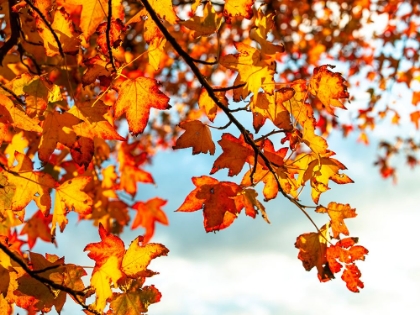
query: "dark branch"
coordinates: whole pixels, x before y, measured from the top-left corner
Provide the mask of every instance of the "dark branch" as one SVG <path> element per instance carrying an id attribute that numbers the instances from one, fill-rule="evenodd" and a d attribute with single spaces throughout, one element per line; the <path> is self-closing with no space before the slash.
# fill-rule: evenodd
<path id="1" fill-rule="evenodd" d="M 228 87 L 214 88 L 213 89 L 214 92 L 225 91 L 227 91 L 243 87 L 247 84 L 244 83 L 242 84 L 241 84 L 233 86 Z"/>
<path id="2" fill-rule="evenodd" d="M 107 18 L 106 37 L 106 41 L 109 54 L 110 62 L 115 72 L 117 71 L 114 61 L 110 40 L 111 18 L 112 20 L 112 0 L 108 0 L 108 14 Z"/>
<path id="3" fill-rule="evenodd" d="M 16 100 L 19 103 L 23 106 L 26 106 L 26 103 L 19 98 L 14 92 L 5 86 L 1 83 L 0 84 L 0 88 L 12 95 Z"/>
<path id="4" fill-rule="evenodd" d="M 0 47 L 0 65 L 1 65 L 4 58 L 9 51 L 18 43 L 20 32 L 19 14 L 13 11 L 12 8 L 16 3 L 16 0 L 11 0 L 9 1 L 8 2 L 9 6 L 10 18 L 10 22 L 11 34 L 10 38 L 6 41 L 2 47 Z"/>

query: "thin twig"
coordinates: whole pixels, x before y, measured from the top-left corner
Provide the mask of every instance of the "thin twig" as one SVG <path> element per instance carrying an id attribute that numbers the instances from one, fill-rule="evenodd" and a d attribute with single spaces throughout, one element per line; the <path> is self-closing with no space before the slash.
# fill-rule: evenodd
<path id="1" fill-rule="evenodd" d="M 214 92 L 227 91 L 243 87 L 247 84 L 243 83 L 238 85 L 227 87 L 213 88 L 213 90 Z"/>
<path id="2" fill-rule="evenodd" d="M 5 86 L 1 83 L 0 84 L 0 88 L 12 95 L 16 100 L 19 103 L 23 106 L 26 106 L 26 103 L 19 98 L 14 92 Z"/>
<path id="3" fill-rule="evenodd" d="M 232 124 L 232 121 L 229 121 L 227 124 L 221 127 L 217 127 L 209 125 L 206 125 L 209 127 L 214 129 L 223 130 L 225 129 Z"/>
<path id="4" fill-rule="evenodd" d="M 218 62 L 217 58 L 215 61 L 208 62 L 210 61 L 205 61 L 197 59 L 191 57 L 191 60 L 197 63 L 199 63 L 209 65 L 214 65 L 218 63 Z"/>
<path id="5" fill-rule="evenodd" d="M 111 19 L 112 17 L 112 0 L 108 0 L 108 14 L 107 18 L 106 37 L 106 41 L 109 54 L 110 62 L 115 72 L 117 71 L 114 61 L 110 40 Z"/>

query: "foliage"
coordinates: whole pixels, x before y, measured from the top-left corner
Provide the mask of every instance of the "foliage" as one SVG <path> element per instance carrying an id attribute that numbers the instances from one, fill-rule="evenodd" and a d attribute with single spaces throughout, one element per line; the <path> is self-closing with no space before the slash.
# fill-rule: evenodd
<path id="1" fill-rule="evenodd" d="M 313 223 L 315 231 L 298 236 L 295 245 L 305 270 L 316 267 L 320 282 L 331 281 L 339 271 L 349 290 L 357 292 L 364 286 L 356 260 L 364 260 L 368 251 L 350 233 L 345 220 L 356 217 L 356 210 L 348 204 L 330 202 L 326 207 L 319 203 L 322 196 L 332 185 L 353 183 L 326 140 L 330 132 L 360 132 L 360 140 L 368 143 L 367 129 L 373 129 L 380 119 L 392 114 L 392 123 L 398 124 L 401 115 L 391 101 L 381 110 L 379 99 L 386 93 L 392 94 L 392 85 L 402 83 L 415 90 L 419 80 L 419 6 L 416 1 L 299 1 L 286 0 L 166 1 L 150 0 L 133 1 L 107 0 L 0 0 L 0 168 L 0 314 L 12 314 L 15 304 L 31 313 L 48 313 L 53 307 L 60 313 L 68 295 L 89 314 L 137 314 L 147 312 L 150 304 L 159 302 L 161 295 L 156 287 L 144 285 L 145 279 L 157 274 L 147 268 L 153 259 L 169 254 L 165 245 L 150 243 L 156 223 L 169 224 L 163 209 L 167 201 L 158 197 L 145 201 L 138 200 L 138 184 L 154 183 L 153 175 L 145 169 L 159 150 L 192 148 L 192 154 L 215 154 L 218 146 L 222 151 L 209 169 L 212 176 L 227 168 L 228 177 L 241 176 L 237 181 L 222 181 L 207 175 L 191 178 L 195 187 L 187 196 L 177 212 L 203 211 L 205 231 L 216 231 L 229 227 L 243 211 L 253 219 L 259 214 L 270 223 L 258 191 L 262 191 L 265 203 L 279 196 L 287 199 Z M 85 250 L 95 263 L 89 277 L 84 267 L 69 263 L 54 254 L 42 255 L 31 251 L 37 241 L 55 242 L 56 230 L 65 231 L 70 210 L 76 212 L 80 220 L 90 220 L 99 230 L 100 242 L 86 244 Z M 350 122 L 343 123 L 339 118 L 350 98 L 348 85 L 356 86 L 361 75 L 371 82 L 367 88 L 370 103 Z M 417 164 L 415 138 L 381 143 L 387 154 L 376 161 L 384 178 L 396 175 L 388 160 L 404 143 L 408 146 L 407 160 L 412 167 Z M 130 220 L 129 209 L 137 211 L 131 228 L 144 227 L 146 235 L 137 237 L 127 248 L 119 236 Z M 384 18 L 387 26 L 382 34 L 375 34 L 375 43 L 370 42 L 361 34 L 374 20 Z M 310 209 L 326 214 L 326 224 L 319 228 L 308 213 Z M 299 197 L 307 184 L 314 204 L 304 206 Z M 216 145 L 211 128 L 224 130 L 231 125 L 236 134 L 225 132 Z M 350 83 L 334 69 L 333 63 L 347 64 Z M 420 111 L 416 110 L 408 115 L 418 129 Z M 38 210 L 30 218 L 25 209 L 33 201 Z M 229 123 L 219 128 L 214 121 L 223 114 Z M 415 107 L 420 101 L 420 92 L 413 91 L 412 102 Z M 402 47 L 400 56 L 393 55 L 393 47 Z M 331 64 L 318 64 L 322 58 Z M 25 243 L 30 251 L 21 251 Z M 85 300 L 94 297 L 91 305 Z"/>

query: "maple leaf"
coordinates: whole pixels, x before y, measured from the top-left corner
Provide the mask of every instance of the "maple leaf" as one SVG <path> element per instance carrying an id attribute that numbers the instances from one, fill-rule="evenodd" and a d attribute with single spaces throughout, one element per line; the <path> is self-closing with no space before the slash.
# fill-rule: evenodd
<path id="1" fill-rule="evenodd" d="M 195 37 L 206 36 L 210 36 L 218 30 L 222 23 L 222 19 L 221 14 L 216 13 L 211 3 L 212 2 L 208 2 L 204 5 L 203 12 L 203 17 L 195 16 L 189 20 L 181 22 L 181 24 L 194 31 L 193 36 Z"/>
<path id="2" fill-rule="evenodd" d="M 234 17 L 241 16 L 246 18 L 249 19 L 251 18 L 253 14 L 252 7 L 254 0 L 226 0 L 224 7 L 223 14 L 226 20 L 226 23 L 231 23 L 232 21 L 231 22 L 232 17 Z"/>
<path id="3" fill-rule="evenodd" d="M 284 104 L 285 107 L 296 120 L 302 127 L 303 141 L 313 152 L 320 154 L 324 154 L 328 153 L 328 149 L 327 141 L 323 138 L 315 134 L 315 121 L 313 111 L 311 105 L 305 102 L 307 92 L 306 86 L 306 82 L 303 80 L 298 80 L 293 82 L 290 87 L 295 91 L 294 96 Z"/>
<path id="4" fill-rule="evenodd" d="M 270 30 L 273 29 L 275 16 L 273 13 L 266 14 L 260 7 L 257 12 L 257 15 L 255 19 L 255 26 L 251 27 L 250 38 L 259 43 L 261 47 L 261 51 L 263 54 L 268 56 L 268 59 L 274 61 L 275 59 L 275 54 L 281 52 L 285 50 L 283 45 L 277 45 L 268 40 L 267 39 Z"/>
<path id="5" fill-rule="evenodd" d="M 78 124 L 73 125 L 73 130 L 78 136 L 85 137 L 92 139 L 95 137 L 99 137 L 103 139 L 110 140 L 127 140 L 119 135 L 115 129 L 111 124 L 105 117 L 106 114 L 109 113 L 109 108 L 100 100 L 94 103 L 90 101 L 88 101 L 81 103 L 76 103 L 68 112 L 79 119 L 83 121 Z M 109 120 L 111 118 L 108 116 Z"/>
<path id="6" fill-rule="evenodd" d="M 256 101 L 259 89 L 263 88 L 266 93 L 273 94 L 274 90 L 274 82 L 273 77 L 275 68 L 274 64 L 267 64 L 262 58 L 260 51 L 244 43 L 235 43 L 235 46 L 239 53 L 234 55 L 230 54 L 221 57 L 219 61 L 221 65 L 227 68 L 238 71 L 238 75 L 234 81 L 234 85 L 246 84 L 242 87 L 236 88 L 233 93 L 233 99 L 237 102 L 247 97 L 252 91 L 254 103 Z"/>
<path id="7" fill-rule="evenodd" d="M 122 315 L 135 315 L 142 314 L 148 311 L 148 305 L 159 302 L 161 298 L 161 294 L 153 285 L 144 287 L 141 287 L 138 282 L 134 280 L 130 282 L 129 288 L 123 293 L 113 293 L 112 301 L 110 303 L 110 309 L 114 312 L 111 314 Z"/>
<path id="8" fill-rule="evenodd" d="M 306 271 L 310 271 L 314 267 L 316 267 L 318 272 L 318 279 L 322 282 L 328 281 L 334 278 L 334 276 L 329 267 L 327 263 L 326 255 L 327 247 L 329 239 L 328 229 L 328 225 L 325 225 L 321 228 L 319 233 L 305 233 L 299 236 L 295 243 L 295 247 L 299 249 L 298 258 L 301 260 Z"/>
<path id="9" fill-rule="evenodd" d="M 33 199 L 38 207 L 44 215 L 48 215 L 51 208 L 51 203 L 50 190 L 55 187 L 55 181 L 49 174 L 37 171 L 33 171 L 33 163 L 27 156 L 19 152 L 15 152 L 15 157 L 17 161 L 17 165 L 9 169 L 9 171 L 4 173 L 9 183 L 15 187 L 13 197 L 10 204 L 13 211 L 18 211 L 23 209 L 30 203 Z"/>
<path id="10" fill-rule="evenodd" d="M 196 120 L 191 121 L 182 121 L 178 126 L 185 130 L 186 130 L 177 140 L 173 149 L 180 149 L 185 148 L 192 147 L 192 154 L 209 153 L 214 156 L 215 150 L 215 146 L 212 140 L 211 133 L 209 127 L 200 121 Z"/>
<path id="11" fill-rule="evenodd" d="M 100 55 L 94 55 L 96 56 L 83 60 L 84 64 L 87 68 L 82 77 L 82 81 L 83 85 L 88 85 L 94 83 L 98 78 L 102 83 L 102 81 L 107 82 L 112 73 L 107 66 L 108 61 L 101 59 Z"/>
<path id="12" fill-rule="evenodd" d="M 97 42 L 103 54 L 108 54 L 108 48 L 107 37 L 108 35 L 110 47 L 114 49 L 118 48 L 122 42 L 121 34 L 125 32 L 128 29 L 120 19 L 115 19 L 111 18 L 109 33 L 107 36 L 107 32 L 108 23 L 104 22 L 99 25 L 96 31 L 99 35 L 97 39 Z"/>
<path id="13" fill-rule="evenodd" d="M 209 176 L 203 176 L 199 177 L 193 177 L 192 180 L 196 188 L 188 195 L 183 203 L 176 211 L 179 212 L 192 212 L 203 208 L 204 221 L 204 225 L 206 232 L 216 231 L 227 227 L 233 223 L 237 216 L 238 212 L 235 202 L 233 198 L 242 190 L 241 187 L 234 183 L 230 182 L 221 182 Z"/>
<path id="14" fill-rule="evenodd" d="M 64 53 L 72 54 L 76 54 L 79 49 L 80 40 L 78 37 L 79 34 L 75 31 L 71 20 L 69 16 L 63 7 L 62 7 L 54 12 L 54 19 L 50 26 L 54 31 L 58 39 L 61 44 L 62 49 Z M 36 23 L 38 31 L 40 35 L 43 40 L 46 53 L 47 56 L 52 57 L 56 55 L 60 54 L 57 42 L 51 31 L 40 16 L 36 16 Z"/>
<path id="15" fill-rule="evenodd" d="M 244 141 L 244 137 L 242 135 L 238 138 L 236 138 L 232 135 L 228 133 L 224 133 L 221 140 L 217 141 L 222 148 L 223 152 L 215 161 L 212 168 L 210 174 L 213 174 L 219 170 L 223 168 L 228 168 L 229 170 L 228 176 L 232 176 L 236 175 L 240 173 L 246 161 L 247 162 L 253 165 L 254 153 L 252 148 Z"/>
<path id="16" fill-rule="evenodd" d="M 353 210 L 349 204 L 341 204 L 333 202 L 330 202 L 326 208 L 322 206 L 318 206 L 316 209 L 316 213 L 327 213 L 331 219 L 331 227 L 333 234 L 333 238 L 338 238 L 340 233 L 342 233 L 345 235 L 349 235 L 348 229 L 344 222 L 344 219 L 349 218 L 353 218 L 357 215 L 354 208 Z"/>
<path id="17" fill-rule="evenodd" d="M 74 146 L 74 145 L 77 140 L 77 135 L 72 131 L 72 126 L 77 124 L 81 122 L 81 120 L 69 113 L 60 113 L 56 111 L 49 111 L 46 115 L 43 125 L 42 135 L 39 148 L 38 155 L 40 160 L 44 162 L 48 162 L 49 158 L 56 148 L 58 142 L 59 142 L 70 148 Z"/>
<path id="18" fill-rule="evenodd" d="M 155 224 L 157 222 L 166 225 L 169 223 L 165 213 L 161 208 L 163 206 L 167 203 L 167 201 L 157 197 L 156 197 L 145 202 L 136 202 L 131 208 L 137 211 L 136 216 L 133 221 L 131 228 L 132 230 L 140 226 L 146 230 L 143 241 L 144 244 L 148 242 L 154 234 Z"/>
<path id="19" fill-rule="evenodd" d="M 213 122 L 219 110 L 219 108 L 215 102 L 210 97 L 206 89 L 202 89 L 199 97 L 198 104 L 200 108 L 204 111 L 211 122 Z M 226 96 L 225 97 L 226 92 L 224 91 L 219 91 L 215 92 L 215 94 L 218 99 L 221 103 L 227 107 L 228 105 L 228 100 Z"/>
<path id="20" fill-rule="evenodd" d="M 353 183 L 353 180 L 344 174 L 340 174 L 338 170 L 343 170 L 347 169 L 342 163 L 337 160 L 328 157 L 324 157 L 319 159 L 320 160 L 315 159 L 310 162 L 303 176 L 301 183 L 305 182 L 309 179 L 312 187 L 311 194 L 313 201 L 317 204 L 319 200 L 321 194 L 329 189 L 328 183 L 330 179 L 331 180 L 338 184 L 344 184 Z"/>
<path id="21" fill-rule="evenodd" d="M 99 25 L 108 14 L 108 0 L 96 0 L 92 1 L 78 0 L 67 0 L 62 3 L 67 10 L 72 7 L 77 6 L 81 6 L 80 25 L 84 38 L 87 44 L 88 40 L 91 36 L 96 30 Z M 118 18 L 122 20 L 124 16 L 123 6 L 121 4 L 121 0 L 112 0 L 112 17 L 116 19 Z"/>
<path id="22" fill-rule="evenodd" d="M 128 79 L 121 85 L 118 98 L 114 105 L 115 117 L 119 117 L 124 113 L 126 113 L 126 117 L 129 125 L 129 129 L 135 136 L 143 132 L 147 124 L 151 107 L 162 110 L 170 108 L 169 102 L 169 98 L 159 90 L 156 80 L 144 77 L 139 77 L 135 79 Z"/>
<path id="23" fill-rule="evenodd" d="M 342 77 L 340 73 L 333 72 L 327 69 L 336 67 L 335 66 L 329 65 L 323 65 L 314 69 L 313 75 L 310 81 L 309 86 L 309 92 L 317 97 L 321 101 L 325 108 L 330 114 L 334 114 L 334 111 L 332 107 L 338 107 L 346 110 L 346 107 L 341 103 L 340 99 L 345 99 L 349 98 L 349 94 L 347 91 L 347 84 L 343 77 Z"/>
<path id="24" fill-rule="evenodd" d="M 9 124 L 13 126 L 24 130 L 38 132 L 42 132 L 42 128 L 38 124 L 38 120 L 37 120 L 26 115 L 24 111 L 20 109 L 20 107 L 16 105 L 6 96 L 0 94 L 0 125 L 4 124 L 5 125 Z"/>
<path id="25" fill-rule="evenodd" d="M 52 221 L 52 215 L 45 216 L 41 211 L 37 211 L 29 220 L 27 220 L 20 233 L 20 235 L 27 234 L 27 242 L 30 250 L 35 244 L 36 240 L 39 238 L 46 242 L 52 243 L 53 241 L 50 231 L 50 227 L 49 226 Z"/>
<path id="26" fill-rule="evenodd" d="M 346 264 L 345 265 L 345 270 L 343 271 L 342 278 L 346 283 L 348 289 L 353 292 L 359 292 L 358 288 L 363 288 L 364 286 L 363 282 L 360 280 L 361 272 L 355 264 L 355 260 L 364 260 L 366 255 L 368 254 L 368 250 L 362 246 L 356 245 L 359 239 L 355 238 L 346 238 L 327 248 L 326 257 L 331 268 L 332 272 L 336 273 L 340 271 L 342 267 L 342 263 Z"/>
<path id="27" fill-rule="evenodd" d="M 148 172 L 139 167 L 145 162 L 139 162 L 131 153 L 131 146 L 125 142 L 119 147 L 118 154 L 118 158 L 120 174 L 120 186 L 119 188 L 124 190 L 132 196 L 134 197 L 137 191 L 137 183 L 141 182 L 144 183 L 154 183 L 152 175 Z"/>
<path id="28" fill-rule="evenodd" d="M 245 208 L 245 214 L 254 218 L 255 218 L 259 211 L 264 219 L 267 223 L 270 223 L 264 205 L 257 199 L 258 193 L 252 188 L 248 188 L 242 190 L 235 199 L 236 204 L 238 209 Z"/>
<path id="29" fill-rule="evenodd" d="M 57 223 L 62 233 L 69 220 L 66 218 L 67 212 L 74 211 L 82 215 L 85 215 L 90 213 L 92 209 L 92 198 L 83 191 L 86 185 L 91 181 L 91 177 L 83 176 L 79 176 L 66 181 L 56 188 L 56 193 L 53 217 L 52 220 L 51 234 L 54 235 Z"/>
<path id="30" fill-rule="evenodd" d="M 413 122 L 416 127 L 416 129 L 419 129 L 420 113 L 420 111 L 415 111 L 410 114 L 410 118 L 411 122 Z"/>
<path id="31" fill-rule="evenodd" d="M 284 88 L 277 91 L 276 90 L 274 95 L 270 95 L 266 93 L 258 93 L 256 100 L 252 99 L 250 103 L 250 107 L 253 114 L 253 127 L 257 133 L 264 124 L 267 118 L 271 120 L 275 126 L 279 128 L 279 129 L 290 130 L 292 129 L 289 113 L 283 104 L 285 102 L 292 98 L 295 93 L 293 89 L 289 88 Z"/>
<path id="32" fill-rule="evenodd" d="M 154 243 L 145 244 L 143 237 L 140 236 L 132 241 L 128 249 L 124 255 L 121 266 L 121 270 L 129 277 L 135 279 L 139 277 L 149 277 L 154 275 L 157 273 L 147 269 L 152 259 L 162 256 L 166 256 L 170 251 L 163 245 Z"/>
<path id="33" fill-rule="evenodd" d="M 159 17 L 165 20 L 171 24 L 176 24 L 178 20 L 178 17 L 177 17 L 173 7 L 172 2 L 171 0 L 149 0 L 149 2 L 153 9 Z"/>
<path id="34" fill-rule="evenodd" d="M 96 299 L 92 306 L 94 310 L 102 312 L 106 304 L 106 300 L 112 296 L 112 292 L 109 284 L 116 284 L 117 282 L 123 275 L 120 269 L 122 260 L 125 252 L 123 241 L 118 237 L 107 232 L 100 223 L 99 228 L 99 234 L 102 242 L 88 244 L 84 249 L 84 251 L 89 251 L 88 256 L 95 261 L 95 266 L 92 274 L 91 285 L 96 290 Z"/>

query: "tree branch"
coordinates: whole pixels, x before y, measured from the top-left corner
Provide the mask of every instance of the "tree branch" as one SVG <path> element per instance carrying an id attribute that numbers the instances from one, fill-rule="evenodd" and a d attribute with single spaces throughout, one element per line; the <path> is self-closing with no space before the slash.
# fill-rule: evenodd
<path id="1" fill-rule="evenodd" d="M 106 41 L 109 55 L 110 61 L 111 64 L 115 72 L 117 72 L 116 66 L 115 65 L 113 56 L 112 51 L 112 49 L 110 41 L 110 31 L 111 27 L 112 11 L 112 0 L 108 0 L 108 14 L 107 18 L 106 37 Z"/>
<path id="2" fill-rule="evenodd" d="M 215 91 L 202 74 L 192 59 L 187 52 L 185 52 L 175 39 L 169 32 L 163 24 L 150 4 L 148 0 L 141 0 L 142 3 L 152 19 L 166 38 L 168 42 L 172 45 L 174 49 L 184 60 L 191 69 L 200 83 L 206 90 L 209 96 L 215 103 L 227 116 L 238 129 L 244 137 L 245 142 L 251 146 L 254 151 L 256 157 L 260 156 L 268 169 L 273 175 L 276 181 L 278 189 L 284 197 L 294 204 L 309 218 L 311 223 L 314 225 L 318 232 L 320 231 L 316 224 L 310 217 L 305 210 L 305 206 L 300 203 L 295 199 L 288 195 L 282 188 L 276 172 L 267 157 L 263 154 L 250 135 L 248 130 L 242 125 L 230 111 L 218 98 L 215 93 Z"/>

